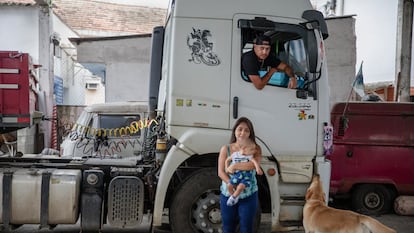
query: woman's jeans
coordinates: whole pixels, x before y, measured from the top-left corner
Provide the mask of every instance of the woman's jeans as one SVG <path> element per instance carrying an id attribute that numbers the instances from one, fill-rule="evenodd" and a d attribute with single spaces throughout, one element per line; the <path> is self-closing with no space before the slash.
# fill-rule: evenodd
<path id="1" fill-rule="evenodd" d="M 227 197 L 222 194 L 220 196 L 220 204 L 222 219 L 223 229 L 223 233 L 235 233 L 236 231 L 237 224 L 240 223 L 240 233 L 253 233 L 254 222 L 257 210 L 258 204 L 258 192 L 256 192 L 249 197 L 243 199 L 239 199 L 238 203 L 233 206 L 227 206 L 227 201 L 228 197 Z"/>

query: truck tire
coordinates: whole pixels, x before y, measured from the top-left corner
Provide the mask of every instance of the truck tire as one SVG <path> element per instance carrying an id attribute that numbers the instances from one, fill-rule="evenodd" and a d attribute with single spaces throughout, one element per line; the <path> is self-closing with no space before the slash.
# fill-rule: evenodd
<path id="1" fill-rule="evenodd" d="M 182 185 L 177 191 L 174 196 L 170 208 L 170 221 L 172 232 L 189 233 L 199 232 L 206 233 L 214 232 L 215 233 L 223 231 L 222 230 L 220 204 L 220 191 L 219 189 L 221 182 L 217 175 L 216 169 L 212 169 L 203 169 L 192 175 Z M 259 229 L 261 212 L 259 207 L 255 222 L 255 229 Z"/>
<path id="2" fill-rule="evenodd" d="M 393 202 L 395 198 L 395 194 L 394 191 L 381 184 L 364 184 L 356 187 L 352 194 L 352 206 L 354 211 L 364 214 L 371 215 L 376 215 L 388 213 L 390 212 L 393 206 Z"/>

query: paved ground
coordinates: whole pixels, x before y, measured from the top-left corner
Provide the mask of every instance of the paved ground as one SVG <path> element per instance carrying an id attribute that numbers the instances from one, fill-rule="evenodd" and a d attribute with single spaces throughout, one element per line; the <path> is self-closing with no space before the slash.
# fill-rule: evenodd
<path id="1" fill-rule="evenodd" d="M 394 229 L 399 233 L 413 233 L 414 231 L 414 216 L 400 216 L 393 214 L 387 214 L 389 215 L 375 216 L 371 216 L 373 217 L 382 223 Z M 269 226 L 270 228 L 270 216 L 262 215 L 263 220 L 264 224 L 262 224 L 262 228 L 260 229 L 260 233 L 270 233 Z M 304 233 L 304 231 L 291 231 L 288 233 Z"/>
<path id="2" fill-rule="evenodd" d="M 414 216 L 400 216 L 392 214 L 388 214 L 390 215 L 372 216 L 384 224 L 395 229 L 399 233 L 410 233 L 414 232 Z M 62 225 L 57 227 L 53 230 L 43 229 L 39 231 L 37 225 L 26 225 L 11 232 L 15 233 L 31 233 L 35 232 L 52 233 L 79 233 L 79 225 Z M 101 233 L 133 233 L 148 233 L 149 231 L 148 225 L 139 229 L 129 230 L 128 231 L 124 230 L 120 231 L 115 229 L 106 227 Z M 265 213 L 262 217 L 262 222 L 261 227 L 259 233 L 270 233 L 270 215 Z M 302 233 L 305 231 L 292 231 L 288 233 Z"/>

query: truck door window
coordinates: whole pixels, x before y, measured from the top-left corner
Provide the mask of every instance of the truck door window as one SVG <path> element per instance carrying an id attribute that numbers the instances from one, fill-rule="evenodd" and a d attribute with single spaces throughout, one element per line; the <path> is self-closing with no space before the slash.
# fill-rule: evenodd
<path id="1" fill-rule="evenodd" d="M 258 35 L 264 34 L 270 37 L 272 41 L 271 48 L 271 52 L 275 54 L 281 61 L 292 67 L 296 75 L 302 79 L 302 84 L 307 80 L 308 68 L 308 57 L 306 47 L 306 30 L 300 26 L 287 24 L 277 23 L 261 18 L 257 18 L 254 20 L 240 20 L 239 25 L 241 32 L 242 41 L 241 54 L 249 51 L 253 49 L 253 40 Z M 273 78 L 268 83 L 268 85 L 287 87 L 288 77 L 283 73 L 278 73 L 278 77 L 279 81 Z M 246 81 L 250 82 L 250 81 L 241 71 L 241 77 Z M 286 79 L 283 81 L 279 80 Z"/>

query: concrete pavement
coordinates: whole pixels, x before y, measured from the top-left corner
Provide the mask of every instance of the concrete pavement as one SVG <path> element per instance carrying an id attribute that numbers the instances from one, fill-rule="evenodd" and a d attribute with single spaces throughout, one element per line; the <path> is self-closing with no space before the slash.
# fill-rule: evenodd
<path id="1" fill-rule="evenodd" d="M 384 224 L 394 229 L 399 233 L 410 233 L 414 232 L 414 216 L 401 216 L 393 214 L 386 214 L 388 215 L 376 216 L 371 216 Z M 45 229 L 39 230 L 37 225 L 26 225 L 13 231 L 13 233 L 31 233 L 35 232 L 54 233 L 76 233 L 80 232 L 79 225 L 58 225 L 55 229 L 51 230 Z M 128 230 L 120 230 L 108 227 L 105 227 L 102 232 L 103 233 L 141 233 L 148 233 L 149 229 L 148 224 L 138 229 Z M 270 214 L 263 214 L 261 227 L 258 233 L 270 233 Z M 304 233 L 304 231 L 292 231 L 288 233 Z"/>
<path id="2" fill-rule="evenodd" d="M 385 225 L 394 229 L 399 233 L 413 233 L 414 231 L 414 216 L 401 216 L 393 214 L 386 214 L 388 215 L 374 216 L 370 216 L 376 219 Z M 270 215 L 262 215 L 262 228 L 261 228 L 259 233 L 270 233 Z M 288 233 L 304 233 L 304 231 L 291 231 Z"/>

